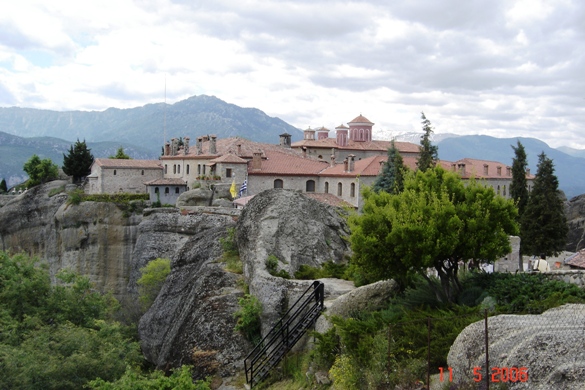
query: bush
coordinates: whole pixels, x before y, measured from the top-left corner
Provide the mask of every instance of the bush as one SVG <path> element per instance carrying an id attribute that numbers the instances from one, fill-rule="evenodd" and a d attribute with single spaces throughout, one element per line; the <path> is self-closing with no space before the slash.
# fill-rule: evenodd
<path id="1" fill-rule="evenodd" d="M 168 376 L 162 371 L 158 370 L 144 374 L 137 368 L 128 367 L 121 378 L 112 382 L 107 382 L 101 379 L 92 380 L 87 387 L 94 390 L 125 390 L 148 389 L 169 389 L 192 390 L 210 390 L 210 380 L 200 380 L 193 382 L 191 375 L 192 367 L 184 365 L 179 368 L 172 371 L 172 375 Z"/>
<path id="2" fill-rule="evenodd" d="M 278 267 L 279 259 L 274 255 L 269 255 L 265 262 L 265 265 L 269 273 L 274 276 L 279 277 L 286 279 L 290 279 L 290 276 L 288 272 L 282 269 L 277 271 Z"/>
<path id="3" fill-rule="evenodd" d="M 170 273 L 170 259 L 157 258 L 157 259 L 151 261 L 144 267 L 140 269 L 141 275 L 140 279 L 138 279 L 137 283 L 139 287 L 139 300 L 145 312 L 150 307 L 158 295 L 167 277 Z"/>
<path id="4" fill-rule="evenodd" d="M 261 323 L 260 317 L 262 310 L 262 306 L 259 300 L 254 295 L 246 294 L 241 298 L 238 301 L 240 308 L 234 315 L 237 320 L 235 330 L 243 333 L 246 338 L 252 342 L 257 341 L 260 339 Z"/>

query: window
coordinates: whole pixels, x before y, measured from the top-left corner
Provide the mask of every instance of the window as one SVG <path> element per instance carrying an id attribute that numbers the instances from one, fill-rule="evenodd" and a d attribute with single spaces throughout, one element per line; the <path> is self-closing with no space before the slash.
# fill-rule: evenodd
<path id="1" fill-rule="evenodd" d="M 497 188 L 497 195 L 500 195 L 500 185 L 498 185 Z"/>
<path id="2" fill-rule="evenodd" d="M 190 171 L 190 167 L 188 163 L 186 166 L 186 174 L 189 175 Z"/>
<path id="3" fill-rule="evenodd" d="M 164 169 L 164 173 L 167 174 L 168 173 L 167 164 L 165 164 Z"/>
<path id="4" fill-rule="evenodd" d="M 225 177 L 228 178 L 232 177 L 232 169 L 230 168 L 226 168 L 226 172 Z"/>
<path id="5" fill-rule="evenodd" d="M 274 180 L 274 188 L 283 188 L 283 180 L 279 179 L 275 179 L 277 180 Z"/>
<path id="6" fill-rule="evenodd" d="M 181 169 L 180 170 L 181 166 L 179 164 L 177 167 L 177 173 L 181 174 L 180 173 Z"/>
<path id="7" fill-rule="evenodd" d="M 342 190 L 342 184 L 340 181 L 338 184 L 337 192 L 337 196 L 340 196 L 341 197 L 343 193 Z"/>
<path id="8" fill-rule="evenodd" d="M 355 183 L 351 183 L 350 190 L 350 195 L 351 197 L 355 197 Z"/>
<path id="9" fill-rule="evenodd" d="M 308 180 L 306 183 L 306 192 L 315 192 L 315 181 L 313 180 Z"/>
<path id="10" fill-rule="evenodd" d="M 115 169 L 113 172 L 113 175 L 116 175 L 117 173 L 117 172 Z"/>
<path id="11" fill-rule="evenodd" d="M 179 187 L 175 187 L 175 194 L 179 194 Z"/>
<path id="12" fill-rule="evenodd" d="M 144 170 L 142 170 L 141 173 L 141 175 L 144 175 Z"/>
<path id="13" fill-rule="evenodd" d="M 207 166 L 203 165 L 203 169 L 202 173 L 205 174 L 206 174 L 206 167 Z"/>
<path id="14" fill-rule="evenodd" d="M 503 196 L 506 196 L 506 185 L 504 185 L 503 188 Z"/>
<path id="15" fill-rule="evenodd" d="M 159 193 L 159 187 L 155 187 L 155 188 L 154 192 L 157 193 Z"/>
<path id="16" fill-rule="evenodd" d="M 329 183 L 327 182 L 325 182 L 325 186 L 324 191 L 325 193 L 329 193 Z"/>
<path id="17" fill-rule="evenodd" d="M 201 166 L 202 165 L 198 164 L 198 175 L 202 174 L 201 173 Z"/>
<path id="18" fill-rule="evenodd" d="M 177 167 L 175 163 L 173 166 L 173 174 L 176 174 L 177 172 Z"/>
<path id="19" fill-rule="evenodd" d="M 169 187 L 165 187 L 165 193 L 167 196 L 170 192 Z"/>

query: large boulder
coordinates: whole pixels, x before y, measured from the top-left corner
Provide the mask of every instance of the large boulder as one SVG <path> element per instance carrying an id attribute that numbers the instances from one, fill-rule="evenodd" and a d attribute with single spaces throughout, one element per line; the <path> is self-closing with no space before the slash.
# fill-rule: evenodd
<path id="1" fill-rule="evenodd" d="M 244 293 L 236 284 L 243 276 L 224 271 L 221 264 L 216 261 L 223 254 L 219 239 L 226 236 L 226 228 L 235 225 L 231 217 L 202 214 L 190 215 L 190 235 L 184 239 L 175 241 L 177 247 L 171 262 L 171 272 L 153 305 L 139 321 L 139 332 L 143 353 L 147 359 L 161 369 L 167 369 L 185 364 L 193 364 L 196 376 L 203 378 L 210 375 L 233 376 L 243 370 L 243 359 L 252 346 L 239 333 L 234 331 L 236 320 L 233 314 L 239 309 L 238 300 Z M 149 234 L 153 239 L 156 234 Z"/>
<path id="2" fill-rule="evenodd" d="M 585 305 L 577 304 L 570 304 L 549 310 L 540 315 L 501 315 L 488 318 L 489 364 L 491 370 L 485 370 L 485 322 L 480 321 L 470 325 L 463 330 L 453 344 L 448 355 L 448 364 L 453 370 L 453 376 L 458 381 L 473 382 L 473 367 L 480 367 L 482 376 L 496 374 L 495 379 L 499 380 L 501 376 L 491 369 L 496 368 L 526 367 L 528 372 L 528 380 L 524 382 L 508 382 L 509 389 L 564 390 L 585 388 L 585 349 L 583 343 L 583 334 L 585 319 Z"/>
<path id="3" fill-rule="evenodd" d="M 266 261 L 270 255 L 278 259 L 277 272 L 284 271 L 292 277 L 302 264 L 318 267 L 328 261 L 339 263 L 346 262 L 349 252 L 349 245 L 348 241 L 349 229 L 341 209 L 329 206 L 309 198 L 296 191 L 275 189 L 262 192 L 254 197 L 243 210 L 237 224 L 236 236 L 241 258 L 244 264 L 244 274 L 252 294 L 259 298 L 263 306 L 262 329 L 264 335 L 297 299 L 304 290 L 310 285 L 311 281 L 285 279 L 271 275 L 267 270 Z M 325 284 L 326 294 L 328 289 Z"/>

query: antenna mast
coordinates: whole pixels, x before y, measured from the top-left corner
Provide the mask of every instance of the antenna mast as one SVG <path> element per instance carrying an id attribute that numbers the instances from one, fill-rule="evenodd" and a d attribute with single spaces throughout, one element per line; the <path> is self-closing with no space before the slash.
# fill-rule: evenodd
<path id="1" fill-rule="evenodd" d="M 163 140 L 163 151 L 166 143 L 166 111 L 167 107 L 166 100 L 166 75 L 165 73 L 164 92 L 164 113 L 163 134 L 164 139 Z"/>

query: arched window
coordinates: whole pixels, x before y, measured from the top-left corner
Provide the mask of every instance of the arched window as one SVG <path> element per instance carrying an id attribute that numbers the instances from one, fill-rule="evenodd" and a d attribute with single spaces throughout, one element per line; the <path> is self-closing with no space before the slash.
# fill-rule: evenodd
<path id="1" fill-rule="evenodd" d="M 165 193 L 167 196 L 170 192 L 169 187 L 165 187 Z"/>
<path id="2" fill-rule="evenodd" d="M 168 173 L 168 169 L 167 164 L 165 164 L 164 169 L 164 173 L 167 174 Z"/>
<path id="3" fill-rule="evenodd" d="M 315 181 L 313 180 L 307 180 L 306 185 L 306 192 L 315 192 Z"/>
<path id="4" fill-rule="evenodd" d="M 155 187 L 155 188 L 154 192 L 157 193 L 159 193 L 159 187 Z"/>
<path id="5" fill-rule="evenodd" d="M 279 179 L 275 179 L 274 182 L 274 188 L 283 188 L 283 180 Z"/>
<path id="6" fill-rule="evenodd" d="M 115 169 L 113 172 L 113 175 L 116 175 L 117 173 L 117 172 Z"/>
<path id="7" fill-rule="evenodd" d="M 503 196 L 506 196 L 506 185 L 504 185 L 503 188 Z"/>
<path id="8" fill-rule="evenodd" d="M 141 173 L 141 175 L 144 175 L 144 170 L 142 170 Z"/>
<path id="9" fill-rule="evenodd" d="M 342 190 L 342 184 L 343 183 L 339 182 L 337 188 L 338 186 L 337 191 L 337 196 L 340 196 L 341 197 L 343 193 Z"/>
<path id="10" fill-rule="evenodd" d="M 325 182 L 325 186 L 324 191 L 325 193 L 329 193 L 329 183 L 327 182 Z"/>
<path id="11" fill-rule="evenodd" d="M 186 166 L 186 174 L 189 175 L 190 171 L 190 167 L 188 163 Z"/>
<path id="12" fill-rule="evenodd" d="M 202 174 L 201 173 L 201 164 L 198 164 L 198 175 Z"/>
<path id="13" fill-rule="evenodd" d="M 175 194 L 179 194 L 179 187 L 175 187 Z"/>
<path id="14" fill-rule="evenodd" d="M 355 197 L 355 183 L 351 183 L 350 190 L 350 195 L 351 197 Z"/>
<path id="15" fill-rule="evenodd" d="M 173 174 L 176 174 L 177 172 L 177 167 L 175 163 L 173 166 Z"/>
<path id="16" fill-rule="evenodd" d="M 179 164 L 177 167 L 177 173 L 181 174 L 180 173 L 181 169 L 180 170 L 181 166 Z"/>
<path id="17" fill-rule="evenodd" d="M 497 195 L 500 195 L 500 185 L 498 185 L 497 188 Z"/>

